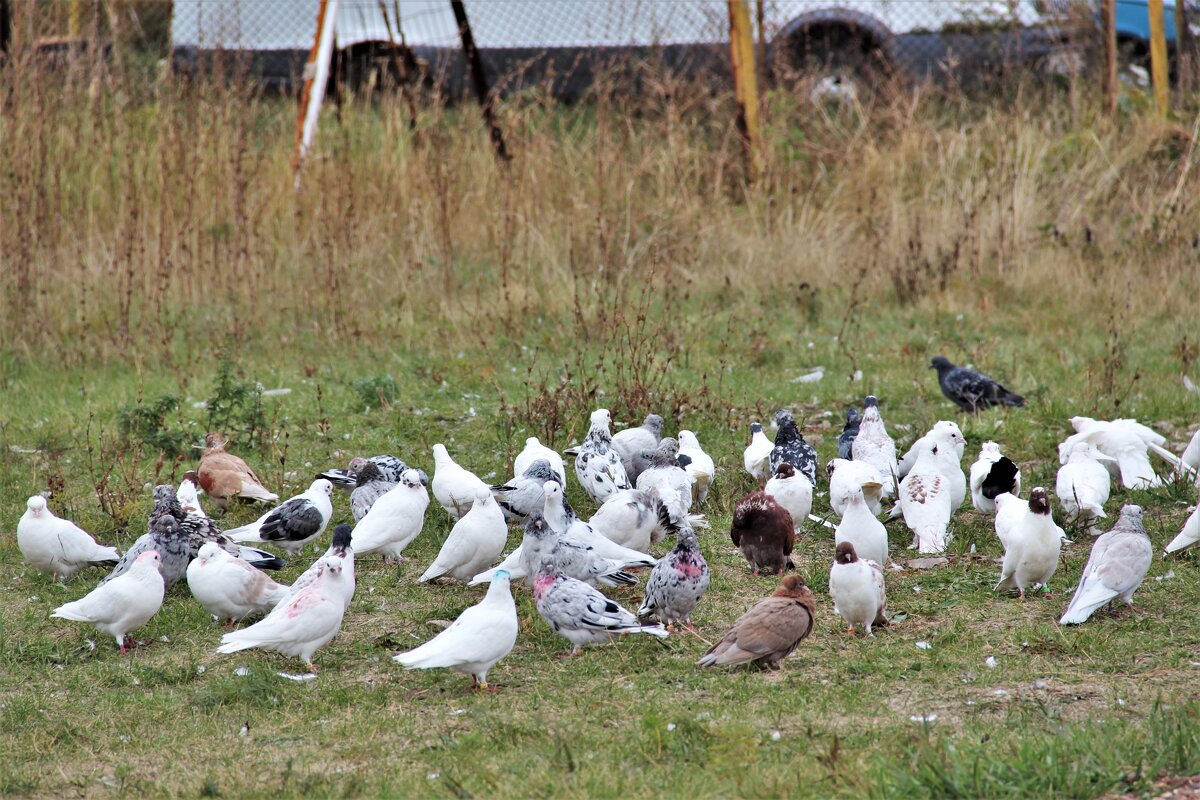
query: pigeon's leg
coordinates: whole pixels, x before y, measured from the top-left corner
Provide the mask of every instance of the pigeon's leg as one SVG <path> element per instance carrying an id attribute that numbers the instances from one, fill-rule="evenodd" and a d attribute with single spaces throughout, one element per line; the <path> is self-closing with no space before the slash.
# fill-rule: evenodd
<path id="1" fill-rule="evenodd" d="M 1019 598 L 1022 600 L 1026 599 L 1025 598 L 1025 593 L 1023 588 L 1019 588 Z"/>
<path id="2" fill-rule="evenodd" d="M 574 657 L 580 654 L 582 648 L 580 646 L 575 646 L 572 650 L 560 654 L 556 657 L 560 659 L 565 659 Z"/>
<path id="3" fill-rule="evenodd" d="M 306 665 L 306 666 L 310 673 L 315 675 L 318 671 L 316 665 L 310 661 Z"/>
<path id="4" fill-rule="evenodd" d="M 852 624 L 850 624 L 848 630 L 848 634 L 852 636 L 855 634 L 855 626 Z"/>
<path id="5" fill-rule="evenodd" d="M 756 566 L 752 568 L 752 576 L 757 577 L 759 576 L 759 571 L 757 567 Z"/>

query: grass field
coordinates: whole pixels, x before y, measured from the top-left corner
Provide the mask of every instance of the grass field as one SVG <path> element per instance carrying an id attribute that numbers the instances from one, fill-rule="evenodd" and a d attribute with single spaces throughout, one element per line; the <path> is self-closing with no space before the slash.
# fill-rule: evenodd
<path id="1" fill-rule="evenodd" d="M 132 87 L 114 78 L 111 86 L 19 84 L 0 101 L 0 281 L 5 297 L 0 375 L 0 792 L 27 796 L 740 796 L 1087 797 L 1153 794 L 1161 779 L 1200 772 L 1200 708 L 1193 689 L 1200 664 L 1200 570 L 1193 555 L 1155 562 L 1134 606 L 1069 630 L 1056 626 L 1091 542 L 1075 530 L 1049 594 L 1022 601 L 993 593 L 1001 551 L 988 519 L 964 510 L 954 520 L 948 567 L 888 572 L 889 608 L 903 617 L 870 641 L 848 637 L 826 594 L 833 538 L 811 524 L 798 547 L 798 568 L 819 598 L 816 629 L 778 673 L 701 671 L 693 663 L 725 626 L 776 583 L 751 576 L 727 538 L 732 504 L 753 486 L 740 467 L 750 422 L 791 407 L 824 460 L 832 457 L 845 408 L 873 392 L 902 447 L 944 417 L 964 427 L 968 465 L 989 438 L 1022 466 L 1025 486 L 1052 485 L 1070 415 L 1136 416 L 1181 445 L 1195 428 L 1200 401 L 1179 378 L 1195 370 L 1198 211 L 1192 124 L 1148 122 L 1133 111 L 1111 121 L 1093 117 L 1076 91 L 1032 89 L 988 104 L 924 96 L 859 113 L 813 108 L 773 95 L 768 177 L 761 188 L 744 187 L 724 96 L 668 94 L 661 103 L 608 96 L 565 110 L 525 97 L 501 109 L 517 161 L 497 167 L 471 109 L 424 113 L 410 133 L 403 103 L 353 104 L 326 125 L 302 195 L 288 192 L 291 106 L 230 90 Z M 388 656 L 426 639 L 483 593 L 455 585 L 416 585 L 450 527 L 436 507 L 399 570 L 361 559 L 358 591 L 340 635 L 317 656 L 319 678 L 302 684 L 278 675 L 303 665 L 259 652 L 217 656 L 220 629 L 180 586 L 138 637 L 146 645 L 127 658 L 95 631 L 47 616 L 94 585 L 98 570 L 60 586 L 23 565 L 13 535 L 26 496 L 51 487 L 53 509 L 121 547 L 142 533 L 152 484 L 180 478 L 209 427 L 238 434 L 236 448 L 281 495 L 301 491 L 318 469 L 386 451 L 431 470 L 434 442 L 486 479 L 503 479 L 528 434 L 563 448 L 583 436 L 588 410 L 604 405 L 623 426 L 652 411 L 695 431 L 720 468 L 700 541 L 715 580 L 694 618 L 701 631 L 656 642 L 633 637 L 568 660 L 524 589 L 516 590 L 522 631 L 515 651 L 490 674 L 500 692 L 475 696 L 462 675 L 403 672 Z M 974 363 L 1030 399 L 1027 409 L 963 417 L 940 394 L 927 360 L 936 353 Z M 1139 502 L 1156 547 L 1176 533 L 1197 493 L 1175 483 L 1155 491 L 1115 491 L 1108 510 Z M 593 510 L 572 477 L 567 496 L 581 513 Z M 893 530 L 892 557 L 905 561 L 908 536 Z M 818 365 L 827 371 L 817 384 L 794 381 Z M 235 509 L 230 525 L 254 519 L 254 508 Z M 346 496 L 336 496 L 336 519 L 350 519 Z M 316 552 L 288 564 L 290 581 Z M 254 384 L 291 393 L 258 398 Z M 640 591 L 613 594 L 633 606 Z"/>

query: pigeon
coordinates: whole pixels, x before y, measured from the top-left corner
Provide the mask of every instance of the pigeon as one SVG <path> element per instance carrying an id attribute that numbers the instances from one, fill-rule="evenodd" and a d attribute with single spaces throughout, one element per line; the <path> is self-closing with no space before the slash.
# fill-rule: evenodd
<path id="1" fill-rule="evenodd" d="M 829 577 L 829 591 L 834 603 L 834 610 L 848 622 L 850 633 L 854 633 L 856 626 L 865 630 L 868 636 L 873 636 L 873 626 L 888 624 L 884 612 L 886 597 L 883 571 L 879 563 L 871 559 L 860 558 L 853 544 L 843 540 L 836 545 L 835 558 Z"/>
<path id="2" fill-rule="evenodd" d="M 679 455 L 690 458 L 690 463 L 685 467 L 685 471 L 692 480 L 696 498 L 697 505 L 703 505 L 710 487 L 715 475 L 715 465 L 713 460 L 701 447 L 694 432 L 682 429 L 679 433 Z"/>
<path id="3" fill-rule="evenodd" d="M 322 570 L 322 566 L 328 558 L 335 557 L 340 558 L 342 562 L 344 579 L 337 584 L 342 596 L 345 608 L 349 609 L 356 587 L 356 580 L 354 571 L 355 551 L 352 545 L 353 532 L 351 526 L 343 523 L 336 526 L 331 541 L 330 547 L 293 582 L 285 596 L 279 602 L 276 607 L 286 603 L 316 581 Z"/>
<path id="4" fill-rule="evenodd" d="M 869 510 L 872 515 L 877 515 L 881 512 L 884 483 L 883 477 L 875 467 L 863 461 L 855 461 L 838 458 L 829 462 L 826 467 L 829 484 L 829 498 L 831 507 L 836 514 L 844 516 L 851 493 L 857 490 L 862 494 Z"/>
<path id="5" fill-rule="evenodd" d="M 859 432 L 862 419 L 861 414 L 856 407 L 847 408 L 846 421 L 842 432 L 837 439 L 838 449 L 838 459 L 853 460 L 853 443 Z"/>
<path id="6" fill-rule="evenodd" d="M 1181 530 L 1164 548 L 1164 554 L 1175 553 L 1191 547 L 1200 542 L 1200 505 L 1199 503 L 1189 516 Z"/>
<path id="7" fill-rule="evenodd" d="M 646 620 L 657 618 L 666 623 L 669 629 L 678 622 L 690 628 L 690 615 L 709 587 L 711 577 L 707 563 L 700 550 L 694 530 L 689 526 L 681 528 L 677 536 L 676 547 L 659 561 L 647 580 L 643 602 L 637 613 L 639 619 Z"/>
<path id="8" fill-rule="evenodd" d="M 579 519 L 567 503 L 561 486 L 554 482 L 549 482 L 544 486 L 545 496 L 544 517 L 559 536 L 576 544 L 592 548 L 600 557 L 617 562 L 628 568 L 652 567 L 657 564 L 657 559 L 642 552 L 620 545 L 597 532 L 590 524 Z"/>
<path id="9" fill-rule="evenodd" d="M 350 502 L 353 519 L 357 523 L 362 520 L 376 501 L 394 487 L 399 482 L 386 479 L 378 467 L 372 462 L 365 459 L 355 459 L 350 462 L 356 484 L 351 493 Z"/>
<path id="10" fill-rule="evenodd" d="M 235 623 L 253 613 L 270 611 L 289 592 L 289 587 L 276 583 L 265 574 L 244 561 L 229 554 L 215 542 L 208 542 L 201 547 L 197 556 L 187 567 L 186 576 L 189 589 L 198 602 L 216 618 Z"/>
<path id="11" fill-rule="evenodd" d="M 817 474 L 817 458 L 815 449 L 805 441 L 802 434 L 796 425 L 793 417 L 787 410 L 781 410 L 776 413 L 776 421 L 778 428 L 773 448 L 769 456 L 771 471 L 773 475 L 783 461 L 789 463 L 815 486 Z"/>
<path id="12" fill-rule="evenodd" d="M 761 572 L 777 575 L 794 566 L 790 557 L 794 546 L 795 530 L 791 516 L 774 498 L 764 492 L 754 492 L 737 503 L 733 516 L 730 535 L 734 545 L 740 549 L 756 576 Z"/>
<path id="13" fill-rule="evenodd" d="M 944 395 L 963 410 L 974 414 L 992 406 L 1000 405 L 1012 407 L 1024 407 L 1024 398 L 1008 390 L 988 377 L 969 369 L 956 366 L 940 354 L 932 359 L 930 368 L 937 370 L 938 383 Z"/>
<path id="14" fill-rule="evenodd" d="M 404 461 L 393 455 L 375 455 L 369 458 L 356 457 L 352 459 L 346 470 L 336 469 L 330 469 L 318 474 L 316 477 L 328 480 L 336 487 L 350 491 L 358 485 L 357 470 L 363 460 L 371 463 L 378 469 L 383 480 L 392 483 L 398 483 L 401 475 L 410 468 Z M 423 485 L 428 485 L 429 479 L 425 471 L 414 467 L 420 476 Z"/>
<path id="15" fill-rule="evenodd" d="M 906 524 L 914 533 L 916 547 L 920 553 L 943 553 L 949 540 L 948 525 L 953 509 L 951 503 L 951 488 L 939 468 L 938 445 L 926 446 L 912 469 L 900 484 L 898 504 Z"/>
<path id="16" fill-rule="evenodd" d="M 482 601 L 464 610 L 453 623 L 428 642 L 412 650 L 395 655 L 392 659 L 409 669 L 449 668 L 453 671 L 472 675 L 474 689 L 488 690 L 487 673 L 492 667 L 511 652 L 517 640 L 519 623 L 516 606 L 511 593 L 509 574 L 503 570 L 497 570 Z"/>
<path id="17" fill-rule="evenodd" d="M 620 490 L 632 488 L 620 455 L 613 447 L 609 427 L 611 419 L 607 409 L 598 409 L 591 414 L 591 426 L 586 438 L 579 448 L 575 461 L 575 473 L 581 485 L 594 502 L 602 503 L 610 496 Z"/>
<path id="18" fill-rule="evenodd" d="M 336 555 L 325 555 L 320 560 L 316 578 L 297 593 L 286 598 L 261 620 L 246 628 L 228 633 L 223 636 L 217 652 L 227 654 L 253 648 L 265 649 L 300 658 L 312 673 L 317 671 L 312 661 L 314 653 L 334 638 L 340 629 L 346 608 L 344 597 L 345 585 L 353 579 L 353 566 Z"/>
<path id="19" fill-rule="evenodd" d="M 777 669 L 780 661 L 793 652 L 798 645 L 812 630 L 815 613 L 815 599 L 799 574 L 786 576 L 773 594 L 759 601 L 737 620 L 733 624 L 720 641 L 708 650 L 697 662 L 701 666 L 735 665 L 753 662 L 770 669 Z"/>
<path id="20" fill-rule="evenodd" d="M 478 488 L 489 489 L 487 485 L 476 475 L 457 464 L 449 455 L 444 445 L 439 443 L 433 446 L 435 469 L 431 487 L 434 497 L 450 516 L 457 520 L 467 513 L 474 501 Z"/>
<path id="21" fill-rule="evenodd" d="M 1126 488 L 1153 488 L 1161 485 L 1161 480 L 1155 472 L 1149 460 L 1148 450 L 1152 448 L 1161 449 L 1166 442 L 1165 437 L 1132 419 L 1119 419 L 1111 421 L 1101 421 L 1078 416 L 1069 420 L 1076 432 L 1059 445 L 1060 464 L 1067 463 L 1072 452 L 1083 443 L 1087 442 L 1114 461 L 1105 462 L 1113 477 L 1118 477 Z"/>
<path id="22" fill-rule="evenodd" d="M 640 474 L 650 466 L 650 460 L 645 454 L 655 452 L 660 443 L 664 422 L 661 416 L 649 413 L 640 427 L 627 429 L 612 435 L 612 447 L 618 454 L 630 483 L 635 484 Z"/>
<path id="23" fill-rule="evenodd" d="M 547 481 L 554 481 L 565 487 L 565 481 L 554 469 L 547 459 L 542 458 L 534 461 L 519 475 L 506 483 L 490 487 L 492 492 L 507 522 L 514 524 L 524 524 L 530 514 L 544 507 L 544 486 Z"/>
<path id="24" fill-rule="evenodd" d="M 89 566 L 110 566 L 118 563 L 121 556 L 116 548 L 99 545 L 91 535 L 68 520 L 56 517 L 48 507 L 45 497 L 36 494 L 27 500 L 27 509 L 17 524 L 17 544 L 25 560 L 36 569 L 49 574 L 56 580 L 65 580 Z"/>
<path id="25" fill-rule="evenodd" d="M 569 576 L 552 561 L 542 562 L 536 573 L 533 590 L 539 615 L 549 624 L 553 631 L 567 639 L 574 646 L 569 655 L 577 655 L 584 646 L 606 642 L 616 635 L 644 633 L 661 638 L 668 637 L 668 632 L 659 624 L 643 624 L 633 613 L 606 597 L 591 585 Z"/>
<path id="26" fill-rule="evenodd" d="M 1143 581 L 1152 562 L 1153 552 L 1151 542 L 1143 527 L 1141 507 L 1134 505 L 1124 505 L 1121 510 L 1118 521 L 1110 531 L 1097 538 L 1072 599 L 1061 619 L 1059 624 L 1080 624 L 1086 621 L 1097 609 L 1119 597 L 1128 605 L 1132 606 L 1132 597 Z"/>
<path id="27" fill-rule="evenodd" d="M 206 437 L 204 450 L 196 471 L 200 487 L 224 510 L 228 508 L 229 500 L 236 498 L 269 504 L 278 500 L 278 495 L 267 490 L 260 479 L 241 458 L 225 451 L 226 439 L 221 433 L 211 433 Z"/>
<path id="28" fill-rule="evenodd" d="M 144 552 L 156 551 L 155 561 L 163 577 L 164 590 L 168 590 L 185 577 L 187 567 L 192 557 L 188 535 L 171 515 L 165 513 L 152 520 L 147 533 L 142 535 L 125 553 L 112 572 L 101 581 L 102 586 L 128 572 Z M 171 493 L 173 499 L 173 487 L 167 486 Z"/>
<path id="29" fill-rule="evenodd" d="M 895 443 L 888 433 L 879 412 L 877 399 L 872 395 L 865 398 L 865 408 L 858 432 L 852 446 L 852 460 L 865 462 L 875 468 L 884 481 L 882 492 L 884 496 L 891 496 L 895 491 L 895 483 L 898 479 L 898 469 Z"/>
<path id="30" fill-rule="evenodd" d="M 158 552 L 147 550 L 139 555 L 127 571 L 113 580 L 103 583 L 81 599 L 64 604 L 53 611 L 51 617 L 93 624 L 101 632 L 114 636 L 122 654 L 127 652 L 125 636 L 144 625 L 162 606 L 165 590 Z"/>
<path id="31" fill-rule="evenodd" d="M 189 560 L 196 558 L 201 547 L 212 541 L 233 557 L 238 558 L 259 569 L 277 570 L 287 566 L 284 560 L 266 551 L 235 543 L 221 531 L 220 527 L 199 508 L 200 514 L 187 512 L 179 499 L 180 493 L 168 483 L 154 487 L 154 505 L 149 516 L 149 524 L 152 528 L 155 519 L 167 514 L 176 520 L 187 542 Z M 180 485 L 189 507 L 199 507 L 197 496 L 192 503 L 191 493 L 186 490 L 187 477 Z M 147 540 L 140 544 L 142 550 L 154 544 Z M 160 556 L 169 561 L 164 551 L 160 549 Z M 135 543 L 134 548 L 138 548 L 139 544 Z"/>
<path id="32" fill-rule="evenodd" d="M 952 513 L 958 510 L 966 499 L 968 492 L 968 483 L 967 478 L 961 467 L 961 457 L 957 455 L 959 442 L 956 440 L 963 437 L 960 434 L 944 430 L 933 433 L 931 438 L 936 448 L 938 467 L 945 479 L 950 492 L 950 496 Z M 965 438 L 962 443 L 965 447 Z"/>
<path id="33" fill-rule="evenodd" d="M 644 469 L 640 472 L 636 481 L 636 488 L 640 490 L 649 490 L 656 487 L 660 497 L 667 506 L 673 517 L 677 519 L 685 517 L 691 508 L 692 498 L 692 481 L 686 469 L 678 465 L 677 458 L 679 450 L 678 441 L 673 438 L 664 438 L 659 444 Z"/>
<path id="34" fill-rule="evenodd" d="M 1179 459 L 1176 467 L 1181 474 L 1190 471 L 1194 478 L 1195 485 L 1200 486 L 1200 430 L 1196 430 Z"/>
<path id="35" fill-rule="evenodd" d="M 757 482 L 760 486 L 764 485 L 773 473 L 770 467 L 770 455 L 775 445 L 767 438 L 762 425 L 756 422 L 751 424 L 752 440 L 745 450 L 744 455 L 744 468 Z"/>
<path id="36" fill-rule="evenodd" d="M 298 554 L 305 544 L 318 538 L 324 531 L 332 516 L 332 484 L 326 479 L 318 479 L 313 481 L 308 490 L 288 500 L 264 514 L 253 523 L 227 531 L 226 535 L 235 542 L 259 542 L 276 545 L 292 555 Z"/>
<path id="37" fill-rule="evenodd" d="M 203 518 L 207 516 L 199 499 L 198 478 L 196 471 L 188 470 L 183 476 L 176 492 L 176 499 L 183 513 Z"/>
<path id="38" fill-rule="evenodd" d="M 541 444 L 537 437 L 527 437 L 525 448 L 515 458 L 513 464 L 514 475 L 519 476 L 524 474 L 534 462 L 540 459 L 546 460 L 562 485 L 566 487 L 566 474 L 562 457 L 554 450 Z"/>
<path id="39" fill-rule="evenodd" d="M 443 544 L 435 560 L 418 580 L 422 583 L 446 576 L 465 582 L 496 560 L 502 553 L 507 540 L 508 529 L 503 513 L 488 490 L 477 490 L 477 496 L 471 509 L 456 523 Z"/>
<path id="40" fill-rule="evenodd" d="M 813 486 L 805 475 L 800 473 L 789 462 L 781 462 L 764 489 L 764 493 L 772 498 L 789 513 L 796 534 L 807 520 L 813 504 Z"/>
<path id="41" fill-rule="evenodd" d="M 996 514 L 994 520 L 994 528 L 998 539 L 1003 546 L 1007 547 L 1011 533 L 1016 529 L 1028 510 L 1027 504 L 1010 493 L 1002 493 L 995 498 Z"/>
<path id="42" fill-rule="evenodd" d="M 423 527 L 425 513 L 429 503 L 429 494 L 421 482 L 417 471 L 411 469 L 402 474 L 400 482 L 376 502 L 354 529 L 351 545 L 357 555 L 379 552 L 383 557 L 400 559 L 402 552 L 420 533 Z M 488 491 L 485 485 L 482 491 Z"/>
<path id="43" fill-rule="evenodd" d="M 995 503 L 996 496 L 1007 492 L 1015 496 L 1020 494 L 1020 471 L 1014 462 L 1002 455 L 998 444 L 991 441 L 983 442 L 978 460 L 972 466 L 970 472 L 970 492 L 974 508 L 981 513 L 994 514 L 996 510 Z"/>
<path id="44" fill-rule="evenodd" d="M 547 561 L 564 574 L 593 586 L 599 583 L 613 586 L 622 584 L 631 585 L 636 584 L 636 578 L 622 571 L 625 565 L 623 561 L 603 557 L 590 545 L 566 538 L 556 531 L 543 515 L 536 513 L 527 522 L 522 542 L 519 568 L 513 571 L 513 577 L 524 577 L 529 587 L 533 588 L 539 565 Z"/>
<path id="45" fill-rule="evenodd" d="M 835 545 L 850 543 L 861 558 L 878 563 L 881 567 L 887 563 L 888 547 L 887 532 L 883 524 L 870 510 L 860 489 L 855 489 L 851 493 L 844 513 L 834 535 Z"/>
<path id="46" fill-rule="evenodd" d="M 906 476 L 927 444 L 931 443 L 940 431 L 949 431 L 958 435 L 953 437 L 955 444 L 956 456 L 960 463 L 965 453 L 965 440 L 957 423 L 943 420 L 938 422 L 922 437 L 918 438 L 899 461 L 898 478 L 902 478 Z"/>
<path id="47" fill-rule="evenodd" d="M 1020 597 L 1024 600 L 1026 588 L 1032 586 L 1046 587 L 1057 568 L 1064 532 L 1053 521 L 1047 490 L 1042 487 L 1035 487 L 1031 492 L 1026 511 L 1006 536 L 1005 550 L 1000 579 L 995 588 L 996 591 L 1008 591 L 1016 587 Z"/>
<path id="48" fill-rule="evenodd" d="M 634 550 L 646 552 L 652 544 L 662 540 L 665 536 L 676 532 L 679 522 L 672 519 L 670 512 L 655 491 L 625 490 L 609 497 L 588 522 L 596 532 L 615 543 Z"/>
<path id="49" fill-rule="evenodd" d="M 1073 447 L 1066 463 L 1059 468 L 1056 481 L 1056 493 L 1066 513 L 1075 521 L 1087 524 L 1092 530 L 1097 519 L 1106 517 L 1104 506 L 1109 497 L 1111 489 L 1111 476 L 1104 462 L 1113 463 L 1114 459 L 1103 454 L 1087 441 Z"/>

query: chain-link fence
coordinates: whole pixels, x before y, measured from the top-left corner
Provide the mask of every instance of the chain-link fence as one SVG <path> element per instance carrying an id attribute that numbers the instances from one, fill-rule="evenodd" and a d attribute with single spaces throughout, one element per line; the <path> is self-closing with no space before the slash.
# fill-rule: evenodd
<path id="1" fill-rule="evenodd" d="M 751 0 L 760 72 L 770 85 L 806 77 L 816 92 L 852 93 L 895 83 L 969 87 L 1023 75 L 1080 74 L 1099 47 L 1097 0 Z M 564 99 L 580 97 L 603 75 L 613 81 L 636 80 L 650 68 L 721 85 L 728 83 L 728 0 L 465 0 L 464 4 L 492 89 L 505 94 L 536 86 Z M 35 52 L 48 61 L 76 52 L 124 53 L 130 63 L 156 68 L 169 64 L 182 75 L 202 77 L 233 64 L 268 87 L 287 91 L 297 87 L 316 27 L 318 0 L 0 0 L 0 30 L 10 51 Z M 336 84 L 373 88 L 395 82 L 421 83 L 444 97 L 457 98 L 468 88 L 458 26 L 449 0 L 340 0 L 336 21 Z M 1145 0 L 1118 0 L 1122 55 L 1136 68 L 1148 52 L 1137 13 L 1145 14 Z M 1168 0 L 1168 40 L 1173 45 L 1176 27 L 1172 3 Z"/>

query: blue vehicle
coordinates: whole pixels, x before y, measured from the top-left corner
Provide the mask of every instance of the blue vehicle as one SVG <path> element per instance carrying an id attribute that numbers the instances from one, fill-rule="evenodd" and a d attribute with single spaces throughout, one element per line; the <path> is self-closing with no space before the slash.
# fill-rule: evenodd
<path id="1" fill-rule="evenodd" d="M 1116 0 L 1115 24 L 1119 51 L 1125 63 L 1139 66 L 1148 67 L 1150 42 L 1149 13 L 1147 0 Z M 1164 20 L 1165 36 L 1169 53 L 1173 54 L 1176 40 L 1176 28 L 1175 19 L 1176 3 L 1172 0 L 1164 0 Z M 1187 9 L 1193 35 L 1200 31 L 1196 27 L 1196 22 L 1200 20 L 1198 13 L 1200 7 L 1194 2 L 1188 2 Z"/>

